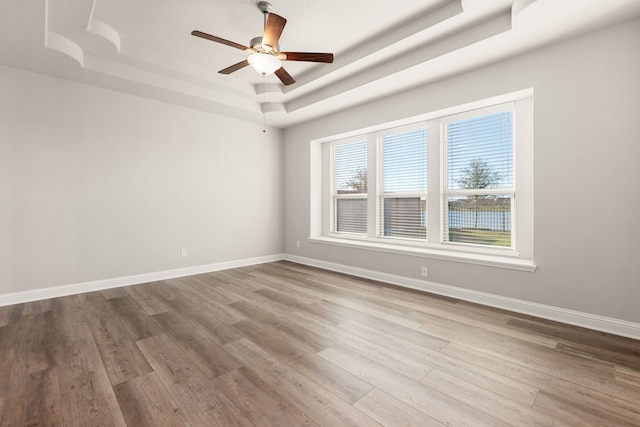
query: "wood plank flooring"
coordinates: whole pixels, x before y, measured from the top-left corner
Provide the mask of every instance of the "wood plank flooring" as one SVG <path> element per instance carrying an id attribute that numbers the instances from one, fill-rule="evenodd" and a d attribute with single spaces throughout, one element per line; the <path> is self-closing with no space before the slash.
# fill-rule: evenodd
<path id="1" fill-rule="evenodd" d="M 347 276 L 283 261 L 0 308 L 0 426 L 324 426 L 640 426 L 640 342 L 602 333 Z"/>

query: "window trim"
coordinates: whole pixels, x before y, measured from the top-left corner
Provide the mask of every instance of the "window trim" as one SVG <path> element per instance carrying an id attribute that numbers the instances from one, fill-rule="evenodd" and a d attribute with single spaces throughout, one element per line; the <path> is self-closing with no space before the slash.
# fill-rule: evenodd
<path id="1" fill-rule="evenodd" d="M 524 271 L 536 271 L 533 255 L 533 88 L 515 92 L 440 110 L 413 117 L 310 141 L 311 169 L 310 229 L 309 242 L 385 252 Z M 429 146 L 428 194 L 436 193 L 437 206 L 428 205 L 428 241 L 424 242 L 394 237 L 377 236 L 377 218 L 369 216 L 369 221 L 374 221 L 374 228 L 368 227 L 368 232 L 373 231 L 373 235 L 361 236 L 336 235 L 330 231 L 327 204 L 327 189 L 331 179 L 331 173 L 325 165 L 329 158 L 326 150 L 332 142 L 362 139 L 367 136 L 369 144 L 377 144 L 378 136 L 404 128 L 424 126 L 424 122 L 428 122 Z M 440 227 L 442 207 L 442 155 L 440 121 L 461 114 L 477 114 L 476 110 L 494 107 L 506 103 L 516 103 L 514 130 L 514 180 L 518 180 L 518 196 L 515 201 L 518 205 L 518 219 L 514 219 L 512 238 L 516 239 L 517 248 L 485 247 L 474 245 L 442 244 Z M 373 197 L 376 202 L 368 204 L 378 213 L 377 183 L 378 175 L 374 174 L 369 179 L 368 197 Z M 380 145 L 375 145 L 374 163 L 369 158 L 369 164 L 379 168 L 377 152 Z M 438 238 L 435 244 L 429 237 L 434 235 Z M 432 164 L 435 160 L 437 167 L 433 171 Z M 434 185 L 432 173 L 437 174 Z"/>
<path id="2" fill-rule="evenodd" d="M 311 243 L 316 243 L 342 247 L 363 249 L 394 254 L 417 256 L 439 260 L 457 262 L 485 266 L 530 272 L 534 272 L 538 266 L 531 260 L 517 258 L 517 254 L 494 254 L 452 250 L 454 248 L 447 248 L 450 250 L 444 250 L 441 248 L 429 248 L 425 243 L 424 247 L 418 247 L 415 245 L 404 245 L 394 241 L 393 245 L 385 242 L 375 241 L 366 238 L 354 239 L 345 239 L 328 236 L 318 236 L 316 237 L 310 237 L 306 240 Z"/>

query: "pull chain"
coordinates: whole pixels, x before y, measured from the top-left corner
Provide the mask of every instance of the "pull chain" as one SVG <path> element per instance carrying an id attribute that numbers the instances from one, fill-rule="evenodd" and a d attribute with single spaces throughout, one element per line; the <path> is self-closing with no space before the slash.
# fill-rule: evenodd
<path id="1" fill-rule="evenodd" d="M 262 110 L 263 120 L 263 128 L 262 132 L 266 134 L 266 115 L 265 111 L 266 97 L 265 82 L 265 76 L 263 73 L 263 101 L 261 109 Z"/>

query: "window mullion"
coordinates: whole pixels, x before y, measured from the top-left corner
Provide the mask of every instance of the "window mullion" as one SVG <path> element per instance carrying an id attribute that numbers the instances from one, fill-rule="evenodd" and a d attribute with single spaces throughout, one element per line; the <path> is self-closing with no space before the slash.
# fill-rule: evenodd
<path id="1" fill-rule="evenodd" d="M 372 134 L 367 135 L 368 151 L 368 177 L 367 208 L 367 236 L 370 238 L 377 238 L 378 209 L 378 170 L 378 142 L 376 136 Z"/>
<path id="2" fill-rule="evenodd" d="M 440 196 L 441 192 L 441 150 L 441 128 L 439 120 L 430 120 L 428 123 L 428 131 L 429 135 L 428 148 L 429 155 L 428 160 L 428 196 L 427 203 L 428 215 L 427 213 L 428 224 L 427 243 L 438 244 L 441 242 L 441 200 Z"/>

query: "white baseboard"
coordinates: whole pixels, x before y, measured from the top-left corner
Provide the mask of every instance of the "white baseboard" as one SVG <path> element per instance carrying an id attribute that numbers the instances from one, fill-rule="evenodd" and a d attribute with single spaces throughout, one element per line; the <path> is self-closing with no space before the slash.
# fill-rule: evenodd
<path id="1" fill-rule="evenodd" d="M 603 316 L 596 315 L 495 295 L 427 281 L 389 274 L 355 267 L 287 254 L 283 258 L 289 261 L 374 280 L 462 300 L 551 320 L 595 330 L 640 340 L 640 324 Z"/>
<path id="2" fill-rule="evenodd" d="M 361 268 L 288 254 L 275 254 L 270 256 L 259 257 L 195 266 L 163 271 L 121 277 L 12 293 L 0 294 L 0 306 L 10 305 L 45 299 L 126 286 L 217 271 L 270 262 L 285 260 L 391 284 L 516 312 L 640 340 L 640 324 L 613 318 L 596 315 L 475 291 L 428 281 L 399 276 Z"/>
<path id="3" fill-rule="evenodd" d="M 181 277 L 264 263 L 285 259 L 283 254 L 276 254 L 267 256 L 251 258 L 182 268 L 114 278 L 67 285 L 32 290 L 20 292 L 0 294 L 0 306 L 10 305 L 51 298 L 96 291 L 144 283 Z"/>

